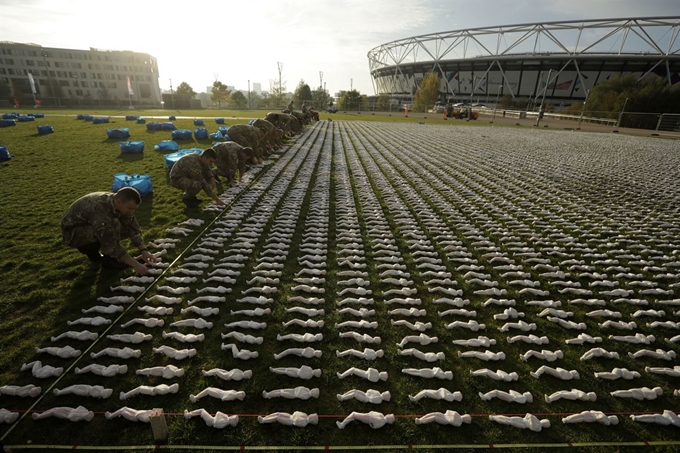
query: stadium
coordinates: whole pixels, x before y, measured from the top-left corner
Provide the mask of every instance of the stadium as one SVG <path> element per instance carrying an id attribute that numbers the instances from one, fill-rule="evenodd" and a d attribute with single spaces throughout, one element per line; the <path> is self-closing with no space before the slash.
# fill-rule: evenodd
<path id="1" fill-rule="evenodd" d="M 379 45 L 368 52 L 369 65 L 375 92 L 405 102 L 411 101 L 425 74 L 432 70 L 440 75 L 441 84 L 440 88 L 441 100 L 448 102 L 494 102 L 498 97 L 527 98 L 532 102 L 543 97 L 556 104 L 568 104 L 586 99 L 588 91 L 596 85 L 616 76 L 635 74 L 641 79 L 652 75 L 666 79 L 671 86 L 680 81 L 680 16 L 668 17 L 625 18 L 520 24 L 455 30 L 411 37 Z"/>

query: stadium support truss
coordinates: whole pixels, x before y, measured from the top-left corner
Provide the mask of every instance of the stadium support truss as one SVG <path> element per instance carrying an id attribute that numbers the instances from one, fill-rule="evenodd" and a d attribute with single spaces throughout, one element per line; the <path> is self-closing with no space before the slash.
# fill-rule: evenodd
<path id="1" fill-rule="evenodd" d="M 370 50 L 367 55 L 375 92 L 406 100 L 414 95 L 425 74 L 431 70 L 439 73 L 441 82 L 440 91 L 442 100 L 460 100 L 495 101 L 496 97 L 506 95 L 536 99 L 544 95 L 554 102 L 571 102 L 585 99 L 589 90 L 599 83 L 616 76 L 634 74 L 640 79 L 654 74 L 665 79 L 671 86 L 680 81 L 680 16 L 674 17 L 652 17 L 537 23 L 466 29 L 416 36 L 383 44 Z"/>

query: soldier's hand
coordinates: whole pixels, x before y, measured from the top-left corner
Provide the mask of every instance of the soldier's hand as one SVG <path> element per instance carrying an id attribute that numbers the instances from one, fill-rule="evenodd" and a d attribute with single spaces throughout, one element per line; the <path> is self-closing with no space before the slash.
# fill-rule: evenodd
<path id="1" fill-rule="evenodd" d="M 143 258 L 144 259 L 146 263 L 155 263 L 159 261 L 156 257 L 147 250 L 145 250 L 141 252 L 142 259 Z"/>
<path id="2" fill-rule="evenodd" d="M 134 270 L 140 275 L 144 276 L 149 274 L 149 270 L 148 269 L 144 264 L 137 262 L 138 263 L 134 265 Z"/>

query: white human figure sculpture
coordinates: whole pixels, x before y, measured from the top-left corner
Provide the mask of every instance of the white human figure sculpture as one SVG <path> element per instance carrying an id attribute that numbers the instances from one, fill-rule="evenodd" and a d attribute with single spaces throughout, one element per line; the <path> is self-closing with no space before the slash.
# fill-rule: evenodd
<path id="1" fill-rule="evenodd" d="M 196 395 L 190 395 L 190 401 L 195 402 L 207 396 L 213 397 L 219 399 L 224 402 L 225 401 L 229 401 L 238 400 L 242 401 L 246 395 L 244 391 L 228 390 L 224 390 L 219 388 L 213 387 L 207 387 L 200 392 Z"/>
<path id="2" fill-rule="evenodd" d="M 402 297 L 398 297 L 396 298 L 389 299 L 382 302 L 386 305 L 398 304 L 403 305 L 418 306 L 422 304 L 422 300 L 418 298 Z M 374 299 L 369 299 L 372 301 Z"/>
<path id="3" fill-rule="evenodd" d="M 59 396 L 72 394 L 80 396 L 84 396 L 103 399 L 109 398 L 114 390 L 105 388 L 99 385 L 85 385 L 79 384 L 77 385 L 72 385 L 62 389 L 55 388 L 53 392 L 55 396 Z"/>
<path id="4" fill-rule="evenodd" d="M 226 302 L 226 297 L 220 296 L 199 296 L 187 302 L 189 306 L 191 306 L 201 302 L 217 303 L 221 303 Z M 175 298 L 180 300 L 181 304 L 181 298 Z"/>
<path id="5" fill-rule="evenodd" d="M 290 327 L 291 325 L 295 325 L 306 328 L 322 328 L 325 323 L 323 320 L 319 320 L 319 321 L 311 319 L 303 320 L 295 318 L 281 324 L 285 327 Z"/>
<path id="6" fill-rule="evenodd" d="M 104 306 L 96 305 L 98 306 L 93 306 L 87 309 L 83 309 L 80 311 L 84 314 L 96 313 L 103 314 L 111 314 L 118 313 L 124 311 L 124 307 L 117 305 L 113 305 Z"/>
<path id="7" fill-rule="evenodd" d="M 32 418 L 35 420 L 39 420 L 51 417 L 52 416 L 74 422 L 83 421 L 91 421 L 94 417 L 94 413 L 82 406 L 78 406 L 77 408 L 67 407 L 55 407 L 40 413 L 32 413 Z"/>
<path id="8" fill-rule="evenodd" d="M 514 416 L 511 417 L 502 415 L 490 415 L 489 419 L 497 423 L 511 426 L 522 429 L 529 429 L 536 432 L 540 432 L 542 429 L 550 427 L 550 421 L 547 419 L 539 419 L 535 416 L 529 413 L 527 413 L 524 417 Z"/>
<path id="9" fill-rule="evenodd" d="M 316 350 L 310 347 L 306 348 L 290 348 L 285 350 L 280 353 L 274 355 L 275 360 L 279 360 L 284 357 L 290 355 L 294 355 L 305 358 L 312 358 L 314 357 L 319 358 L 323 355 L 321 350 Z"/>
<path id="10" fill-rule="evenodd" d="M 645 335 L 641 333 L 636 333 L 635 335 L 623 336 L 619 336 L 609 335 L 609 339 L 617 341 L 629 343 L 634 344 L 643 344 L 647 345 L 655 342 L 655 335 Z"/>
<path id="11" fill-rule="evenodd" d="M 141 286 L 130 285 L 130 286 L 121 285 L 121 286 L 114 287 L 110 287 L 110 291 L 121 291 L 129 293 L 141 293 L 145 291 L 146 289 L 145 287 Z"/>
<path id="12" fill-rule="evenodd" d="M 195 334 L 183 334 L 179 332 L 168 332 L 162 331 L 162 338 L 164 339 L 171 338 L 175 340 L 179 341 L 183 343 L 189 343 L 200 342 L 204 341 L 205 337 L 203 333 L 197 335 Z"/>
<path id="13" fill-rule="evenodd" d="M 665 410 L 660 414 L 653 414 L 631 415 L 630 417 L 633 421 L 647 423 L 654 423 L 666 426 L 672 425 L 680 428 L 680 417 L 673 412 L 669 410 Z"/>
<path id="14" fill-rule="evenodd" d="M 192 327 L 200 329 L 210 329 L 213 327 L 213 323 L 207 321 L 202 318 L 197 318 L 193 319 L 185 319 L 171 323 L 170 326 L 173 327 Z"/>
<path id="15" fill-rule="evenodd" d="M 34 377 L 41 379 L 60 376 L 63 372 L 63 367 L 55 367 L 48 365 L 42 365 L 42 361 L 36 361 L 24 364 L 23 364 L 20 371 L 24 371 L 30 369 Z"/>
<path id="16" fill-rule="evenodd" d="M 615 328 L 621 330 L 632 330 L 637 328 L 637 324 L 633 321 L 629 322 L 608 320 L 597 325 L 601 328 L 606 328 L 610 327 Z"/>
<path id="17" fill-rule="evenodd" d="M 140 311 L 150 315 L 159 316 L 164 316 L 171 315 L 175 312 L 173 308 L 160 306 L 156 307 L 150 306 L 142 306 L 136 308 Z"/>
<path id="18" fill-rule="evenodd" d="M 549 339 L 545 336 L 539 337 L 530 333 L 529 335 L 518 335 L 511 337 L 507 337 L 507 343 L 514 343 L 518 341 L 523 341 L 524 343 L 541 345 L 542 344 L 549 344 Z"/>
<path id="19" fill-rule="evenodd" d="M 407 344 L 407 343 L 412 342 L 417 343 L 421 345 L 427 345 L 433 343 L 438 343 L 438 337 L 434 336 L 429 336 L 423 333 L 422 333 L 418 335 L 413 335 L 404 337 L 400 343 L 397 343 L 397 346 L 401 348 Z"/>
<path id="20" fill-rule="evenodd" d="M 470 374 L 473 376 L 485 376 L 497 381 L 504 381 L 506 382 L 517 381 L 519 377 L 518 373 L 514 372 L 508 373 L 500 369 L 495 371 L 485 368 L 484 369 L 470 370 Z"/>
<path id="21" fill-rule="evenodd" d="M 468 414 L 461 415 L 455 411 L 448 410 L 444 413 L 440 412 L 434 412 L 426 414 L 423 416 L 415 419 L 415 423 L 418 425 L 426 424 L 434 422 L 443 425 L 450 425 L 456 427 L 460 427 L 463 423 L 470 424 L 471 422 L 471 416 Z"/>
<path id="22" fill-rule="evenodd" d="M 299 386 L 294 388 L 290 388 L 278 389 L 270 391 L 271 392 L 263 391 L 262 394 L 263 398 L 268 399 L 274 398 L 281 397 L 288 399 L 296 399 L 307 400 L 311 398 L 318 399 L 319 395 L 319 389 L 317 388 L 310 389 L 303 386 Z"/>
<path id="23" fill-rule="evenodd" d="M 36 353 L 45 353 L 62 358 L 74 358 L 80 356 L 81 351 L 75 349 L 70 346 L 66 346 L 64 347 L 57 347 L 35 348 Z"/>
<path id="24" fill-rule="evenodd" d="M 476 338 L 465 340 L 453 340 L 452 343 L 456 345 L 462 346 L 475 347 L 486 347 L 497 344 L 495 339 L 490 339 L 485 336 L 479 336 Z"/>
<path id="25" fill-rule="evenodd" d="M 171 358 L 178 360 L 183 360 L 187 358 L 195 356 L 197 352 L 195 348 L 178 350 L 167 345 L 163 345 L 158 348 L 152 348 L 153 353 L 161 353 Z"/>
<path id="26" fill-rule="evenodd" d="M 616 367 L 610 372 L 595 372 L 594 375 L 596 378 L 610 380 L 615 380 L 621 378 L 628 380 L 641 377 L 640 373 L 636 371 L 631 371 L 625 368 L 620 368 Z"/>
<path id="27" fill-rule="evenodd" d="M 620 355 L 616 352 L 610 352 L 600 347 L 596 347 L 598 348 L 593 348 L 588 351 L 581 356 L 580 359 L 582 361 L 588 360 L 594 357 L 601 357 L 609 359 L 618 359 Z"/>
<path id="28" fill-rule="evenodd" d="M 427 313 L 426 310 L 418 309 L 414 307 L 409 308 L 411 309 L 399 308 L 388 311 L 388 315 L 393 316 L 397 315 L 400 316 L 404 316 L 417 317 L 426 316 Z"/>
<path id="29" fill-rule="evenodd" d="M 227 381 L 231 380 L 236 381 L 240 381 L 244 379 L 251 379 L 253 374 L 251 370 L 243 371 L 237 368 L 229 370 L 225 370 L 217 368 L 212 369 L 207 371 L 202 369 L 202 376 L 216 376 L 221 379 Z"/>
<path id="30" fill-rule="evenodd" d="M 412 356 L 424 361 L 428 362 L 432 362 L 441 361 L 445 360 L 445 356 L 444 352 L 431 352 L 425 353 L 415 348 L 410 348 L 406 349 L 398 350 L 398 355 L 403 356 Z"/>
<path id="31" fill-rule="evenodd" d="M 645 367 L 645 371 L 649 373 L 667 375 L 673 377 L 680 377 L 680 366 L 675 365 L 673 368 L 661 367 Z"/>
<path id="32" fill-rule="evenodd" d="M 235 311 L 230 309 L 230 315 L 235 316 L 235 315 L 256 316 L 262 316 L 271 314 L 271 309 L 269 308 L 263 309 L 258 307 L 254 309 L 246 309 Z M 214 310 L 219 310 L 215 308 Z"/>
<path id="33" fill-rule="evenodd" d="M 533 357 L 551 362 L 562 359 L 564 355 L 562 351 L 560 350 L 555 351 L 543 350 L 540 352 L 534 350 L 530 350 L 521 355 L 520 353 L 520 357 L 525 363 L 529 358 Z"/>
<path id="34" fill-rule="evenodd" d="M 180 311 L 181 314 L 192 313 L 197 314 L 202 317 L 203 316 L 208 316 L 215 315 L 219 314 L 219 308 L 211 307 L 201 308 L 196 306 L 192 306 L 187 308 L 182 308 Z M 232 316 L 234 313 L 232 310 Z"/>
<path id="35" fill-rule="evenodd" d="M 222 350 L 231 350 L 233 357 L 243 360 L 247 360 L 257 358 L 260 354 L 256 351 L 252 351 L 245 349 L 239 349 L 235 344 L 231 343 L 229 344 L 222 344 L 221 347 Z"/>
<path id="36" fill-rule="evenodd" d="M 580 390 L 576 389 L 572 389 L 568 391 L 564 390 L 557 391 L 550 395 L 545 394 L 545 402 L 550 403 L 563 399 L 574 401 L 576 400 L 585 401 L 596 401 L 597 396 L 595 392 L 584 392 Z"/>
<path id="37" fill-rule="evenodd" d="M 185 419 L 188 420 L 193 417 L 200 416 L 206 424 L 206 426 L 218 429 L 222 429 L 228 426 L 235 427 L 239 421 L 239 416 L 237 415 L 229 416 L 229 415 L 219 411 L 213 416 L 203 408 L 191 411 L 185 410 L 184 415 Z"/>
<path id="38" fill-rule="evenodd" d="M 596 422 L 607 426 L 612 425 L 618 425 L 619 421 L 618 417 L 614 415 L 608 416 L 600 411 L 588 410 L 590 411 L 584 411 L 580 413 L 570 415 L 566 417 L 562 418 L 562 423 L 566 424 L 575 423 L 591 423 Z"/>
<path id="39" fill-rule="evenodd" d="M 232 289 L 219 285 L 221 286 L 215 287 L 207 286 L 197 290 L 196 291 L 197 294 L 201 294 L 207 292 L 215 294 L 224 294 L 231 293 Z M 172 293 L 175 294 L 177 293 Z"/>
<path id="40" fill-rule="evenodd" d="M 56 342 L 64 338 L 73 339 L 81 341 L 89 341 L 96 340 L 99 335 L 95 333 L 86 330 L 84 331 L 68 331 L 61 334 L 55 337 L 51 337 L 51 342 Z"/>
<path id="41" fill-rule="evenodd" d="M 468 351 L 462 352 L 458 351 L 458 356 L 462 358 L 476 358 L 485 361 L 494 361 L 505 360 L 505 353 L 501 351 L 497 353 L 487 350 L 485 352 L 477 351 Z"/>
<path id="42" fill-rule="evenodd" d="M 135 297 L 129 296 L 113 296 L 111 297 L 99 297 L 98 296 L 97 301 L 111 304 L 129 304 L 135 301 Z"/>
<path id="43" fill-rule="evenodd" d="M 337 313 L 343 315 L 348 314 L 361 318 L 368 318 L 375 315 L 375 310 L 370 310 L 367 308 L 362 307 L 358 309 L 350 307 L 346 307 L 336 311 L 339 312 Z M 322 311 L 324 310 L 319 310 Z"/>
<path id="44" fill-rule="evenodd" d="M 286 313 L 298 313 L 303 314 L 310 317 L 317 316 L 322 316 L 326 313 L 324 309 L 308 308 L 297 306 L 296 307 L 286 308 Z M 337 312 L 342 312 L 344 313 L 349 311 L 342 311 L 344 310 L 351 310 L 353 309 L 346 308 Z"/>
<path id="45" fill-rule="evenodd" d="M 0 424 L 4 423 L 9 424 L 11 424 L 15 422 L 18 418 L 20 414 L 19 412 L 12 412 L 6 409 L 2 408 L 0 410 Z"/>
<path id="46" fill-rule="evenodd" d="M 158 294 L 149 298 L 145 298 L 145 302 L 150 302 L 157 301 L 167 305 L 179 304 L 183 302 L 181 297 L 172 297 Z"/>
<path id="47" fill-rule="evenodd" d="M 135 358 L 139 358 L 141 355 L 141 350 L 135 350 L 127 347 L 123 348 L 113 348 L 109 347 L 102 350 L 96 353 L 90 353 L 91 358 L 97 358 L 103 356 L 107 356 L 124 359 Z"/>
<path id="48" fill-rule="evenodd" d="M 151 341 L 153 337 L 151 334 L 145 334 L 138 331 L 133 334 L 121 334 L 107 335 L 107 338 L 114 341 L 118 341 L 126 343 L 137 344 L 141 343 L 145 341 Z"/>
<path id="49" fill-rule="evenodd" d="M 122 329 L 136 324 L 140 324 L 146 327 L 152 328 L 155 327 L 162 327 L 164 324 L 164 320 L 157 318 L 135 318 L 121 325 Z"/>
<path id="50" fill-rule="evenodd" d="M 423 369 L 408 368 L 402 369 L 402 373 L 407 374 L 413 376 L 427 378 L 433 378 L 451 380 L 453 379 L 453 373 L 450 371 L 445 371 L 438 367 L 432 368 L 421 368 Z"/>
<path id="51" fill-rule="evenodd" d="M 649 387 L 643 387 L 639 388 L 634 388 L 626 390 L 618 390 L 609 393 L 613 396 L 623 398 L 630 398 L 638 400 L 654 400 L 659 396 L 663 395 L 663 391 L 661 387 L 647 388 Z"/>
<path id="52" fill-rule="evenodd" d="M 515 322 L 508 322 L 498 329 L 502 332 L 507 332 L 511 329 L 515 329 L 523 331 L 531 331 L 536 330 L 536 323 L 528 323 L 522 320 Z"/>
<path id="53" fill-rule="evenodd" d="M 265 322 L 258 322 L 246 320 L 241 320 L 243 321 L 238 321 L 229 323 L 224 325 L 225 327 L 230 328 L 234 328 L 239 327 L 237 328 L 256 329 L 266 329 L 267 325 Z"/>
<path id="54" fill-rule="evenodd" d="M 565 340 L 565 344 L 575 344 L 580 345 L 586 343 L 602 343 L 602 337 L 593 337 L 585 333 L 580 333 L 576 338 Z"/>
<path id="55" fill-rule="evenodd" d="M 343 429 L 346 425 L 355 420 L 368 424 L 372 429 L 378 429 L 388 424 L 393 424 L 395 420 L 394 414 L 385 415 L 379 412 L 371 411 L 372 412 L 365 413 L 353 412 L 346 417 L 342 422 L 335 422 L 339 429 Z"/>
<path id="56" fill-rule="evenodd" d="M 41 387 L 29 384 L 24 386 L 5 385 L 0 387 L 0 395 L 16 396 L 21 397 L 37 397 L 41 392 Z"/>
<path id="57" fill-rule="evenodd" d="M 418 392 L 415 396 L 409 395 L 409 401 L 414 402 L 418 401 L 421 399 L 426 398 L 436 400 L 443 400 L 449 402 L 458 401 L 462 401 L 462 395 L 460 391 L 452 392 L 447 389 L 442 387 L 438 389 L 425 389 Z"/>
<path id="58" fill-rule="evenodd" d="M 235 331 L 231 331 L 226 334 L 221 334 L 221 339 L 233 338 L 238 341 L 242 343 L 253 344 L 262 344 L 265 338 L 261 337 L 255 337 L 255 336 Z"/>
<path id="59" fill-rule="evenodd" d="M 310 424 L 318 425 L 318 414 L 308 414 L 298 411 L 291 413 L 293 414 L 282 412 L 277 412 L 269 414 L 265 416 L 258 416 L 258 420 L 260 424 L 272 423 L 277 422 L 286 426 L 304 427 Z"/>
<path id="60" fill-rule="evenodd" d="M 136 370 L 136 374 L 139 375 L 152 376 L 161 377 L 165 379 L 172 379 L 176 377 L 181 377 L 185 375 L 185 370 L 174 365 L 167 365 L 165 366 L 160 366 L 141 369 Z"/>
<path id="61" fill-rule="evenodd" d="M 388 379 L 388 373 L 384 371 L 382 372 L 374 368 L 368 368 L 367 370 L 363 370 L 355 367 L 351 367 L 342 373 L 336 373 L 338 379 L 344 379 L 347 377 L 354 375 L 368 380 L 369 381 L 374 383 L 380 381 L 380 380 L 385 381 Z"/>
<path id="62" fill-rule="evenodd" d="M 101 365 L 94 363 L 92 363 L 83 368 L 76 367 L 75 372 L 77 374 L 90 373 L 95 374 L 98 376 L 111 377 L 115 376 L 119 374 L 123 374 L 127 373 L 128 365 L 108 365 L 110 366 Z"/>
<path id="63" fill-rule="evenodd" d="M 179 384 L 175 383 L 171 385 L 163 384 L 155 386 L 144 386 L 146 385 L 139 386 L 127 392 L 120 392 L 120 399 L 124 400 L 140 394 L 153 396 L 158 395 L 175 394 L 179 389 Z"/>
<path id="64" fill-rule="evenodd" d="M 317 342 L 323 340 L 323 334 L 320 333 L 314 334 L 308 332 L 304 334 L 292 334 L 294 333 L 283 335 L 277 334 L 277 341 L 283 341 L 290 340 L 298 342 Z"/>
<path id="65" fill-rule="evenodd" d="M 356 399 L 356 400 L 364 403 L 379 404 L 385 401 L 390 401 L 391 395 L 389 391 L 380 392 L 380 391 L 374 389 L 370 389 L 364 392 L 364 391 L 355 389 L 347 391 L 343 394 L 336 394 L 337 400 L 343 402 L 352 399 Z"/>
<path id="66" fill-rule="evenodd" d="M 450 330 L 458 327 L 465 328 L 471 331 L 476 332 L 480 330 L 486 330 L 486 324 L 481 324 L 474 320 L 470 320 L 466 322 L 460 321 L 455 321 L 450 323 L 445 326 L 447 330 Z"/>
<path id="67" fill-rule="evenodd" d="M 384 356 L 384 352 L 381 348 L 377 351 L 366 347 L 363 351 L 359 351 L 354 349 L 349 349 L 344 351 L 340 351 L 336 350 L 336 356 L 340 358 L 345 357 L 350 355 L 359 358 L 366 360 L 373 361 Z"/>
<path id="68" fill-rule="evenodd" d="M 351 332 L 340 332 L 340 338 L 351 338 L 361 343 L 375 344 L 379 344 L 383 340 L 379 337 L 373 337 L 366 333 L 361 335 L 359 332 L 349 331 Z"/>
<path id="69" fill-rule="evenodd" d="M 149 410 L 138 410 L 126 407 L 123 407 L 113 412 L 106 412 L 105 415 L 106 419 L 111 419 L 119 417 L 122 417 L 130 421 L 139 421 L 145 423 L 150 423 L 150 417 L 154 415 L 155 411 L 153 409 Z"/>
<path id="70" fill-rule="evenodd" d="M 496 389 L 485 393 L 479 392 L 478 394 L 483 401 L 488 401 L 494 398 L 497 398 L 503 401 L 508 402 L 515 402 L 521 404 L 529 403 L 533 402 L 533 397 L 531 393 L 527 392 L 521 393 L 514 390 L 507 392 Z"/>
<path id="71" fill-rule="evenodd" d="M 587 330 L 587 326 L 584 322 L 579 323 L 561 318 L 548 316 L 546 319 L 557 324 L 561 327 L 566 329 L 581 330 Z"/>
<path id="72" fill-rule="evenodd" d="M 578 371 L 574 370 L 567 370 L 559 367 L 555 368 L 550 367 L 543 365 L 536 370 L 536 372 L 530 372 L 531 376 L 537 379 L 539 379 L 541 375 L 545 373 L 563 380 L 579 379 L 579 375 Z"/>
<path id="73" fill-rule="evenodd" d="M 307 380 L 313 377 L 321 377 L 321 369 L 314 369 L 304 364 L 301 368 L 289 367 L 277 367 L 279 368 L 270 367 L 270 372 L 277 374 L 285 375 L 291 377 L 299 378 Z"/>
<path id="74" fill-rule="evenodd" d="M 349 320 L 339 323 L 335 323 L 335 328 L 343 328 L 347 327 L 356 328 L 366 328 L 375 329 L 378 327 L 378 323 L 374 321 L 372 322 L 362 319 L 358 321 L 354 320 Z"/>
<path id="75" fill-rule="evenodd" d="M 629 357 L 636 359 L 642 357 L 651 357 L 657 359 L 661 359 L 669 361 L 676 358 L 676 354 L 674 350 L 665 351 L 661 349 L 657 349 L 654 351 L 643 349 L 644 350 L 639 350 L 634 353 L 628 353 Z"/>
<path id="76" fill-rule="evenodd" d="M 348 298 L 343 299 L 340 301 L 336 302 L 336 305 L 340 307 L 351 303 L 355 303 L 363 305 L 373 305 L 375 302 L 373 298 L 368 298 L 362 297 L 356 298 L 352 297 L 348 297 Z M 387 301 L 384 303 L 387 304 Z M 319 299 L 322 300 L 324 299 Z"/>

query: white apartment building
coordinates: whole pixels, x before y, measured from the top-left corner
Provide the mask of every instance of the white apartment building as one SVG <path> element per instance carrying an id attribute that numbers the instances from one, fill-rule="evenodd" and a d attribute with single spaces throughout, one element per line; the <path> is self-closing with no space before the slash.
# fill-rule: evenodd
<path id="1" fill-rule="evenodd" d="M 106 103 L 118 102 L 127 104 L 160 106 L 161 100 L 157 60 L 149 54 L 129 51 L 105 50 L 92 48 L 88 50 L 52 48 L 30 43 L 17 43 L 4 41 L 0 43 L 0 82 L 9 85 L 13 97 L 23 99 L 24 103 L 33 98 L 33 90 L 30 84 L 29 72 L 34 82 L 36 99 L 40 99 L 43 105 Z"/>

